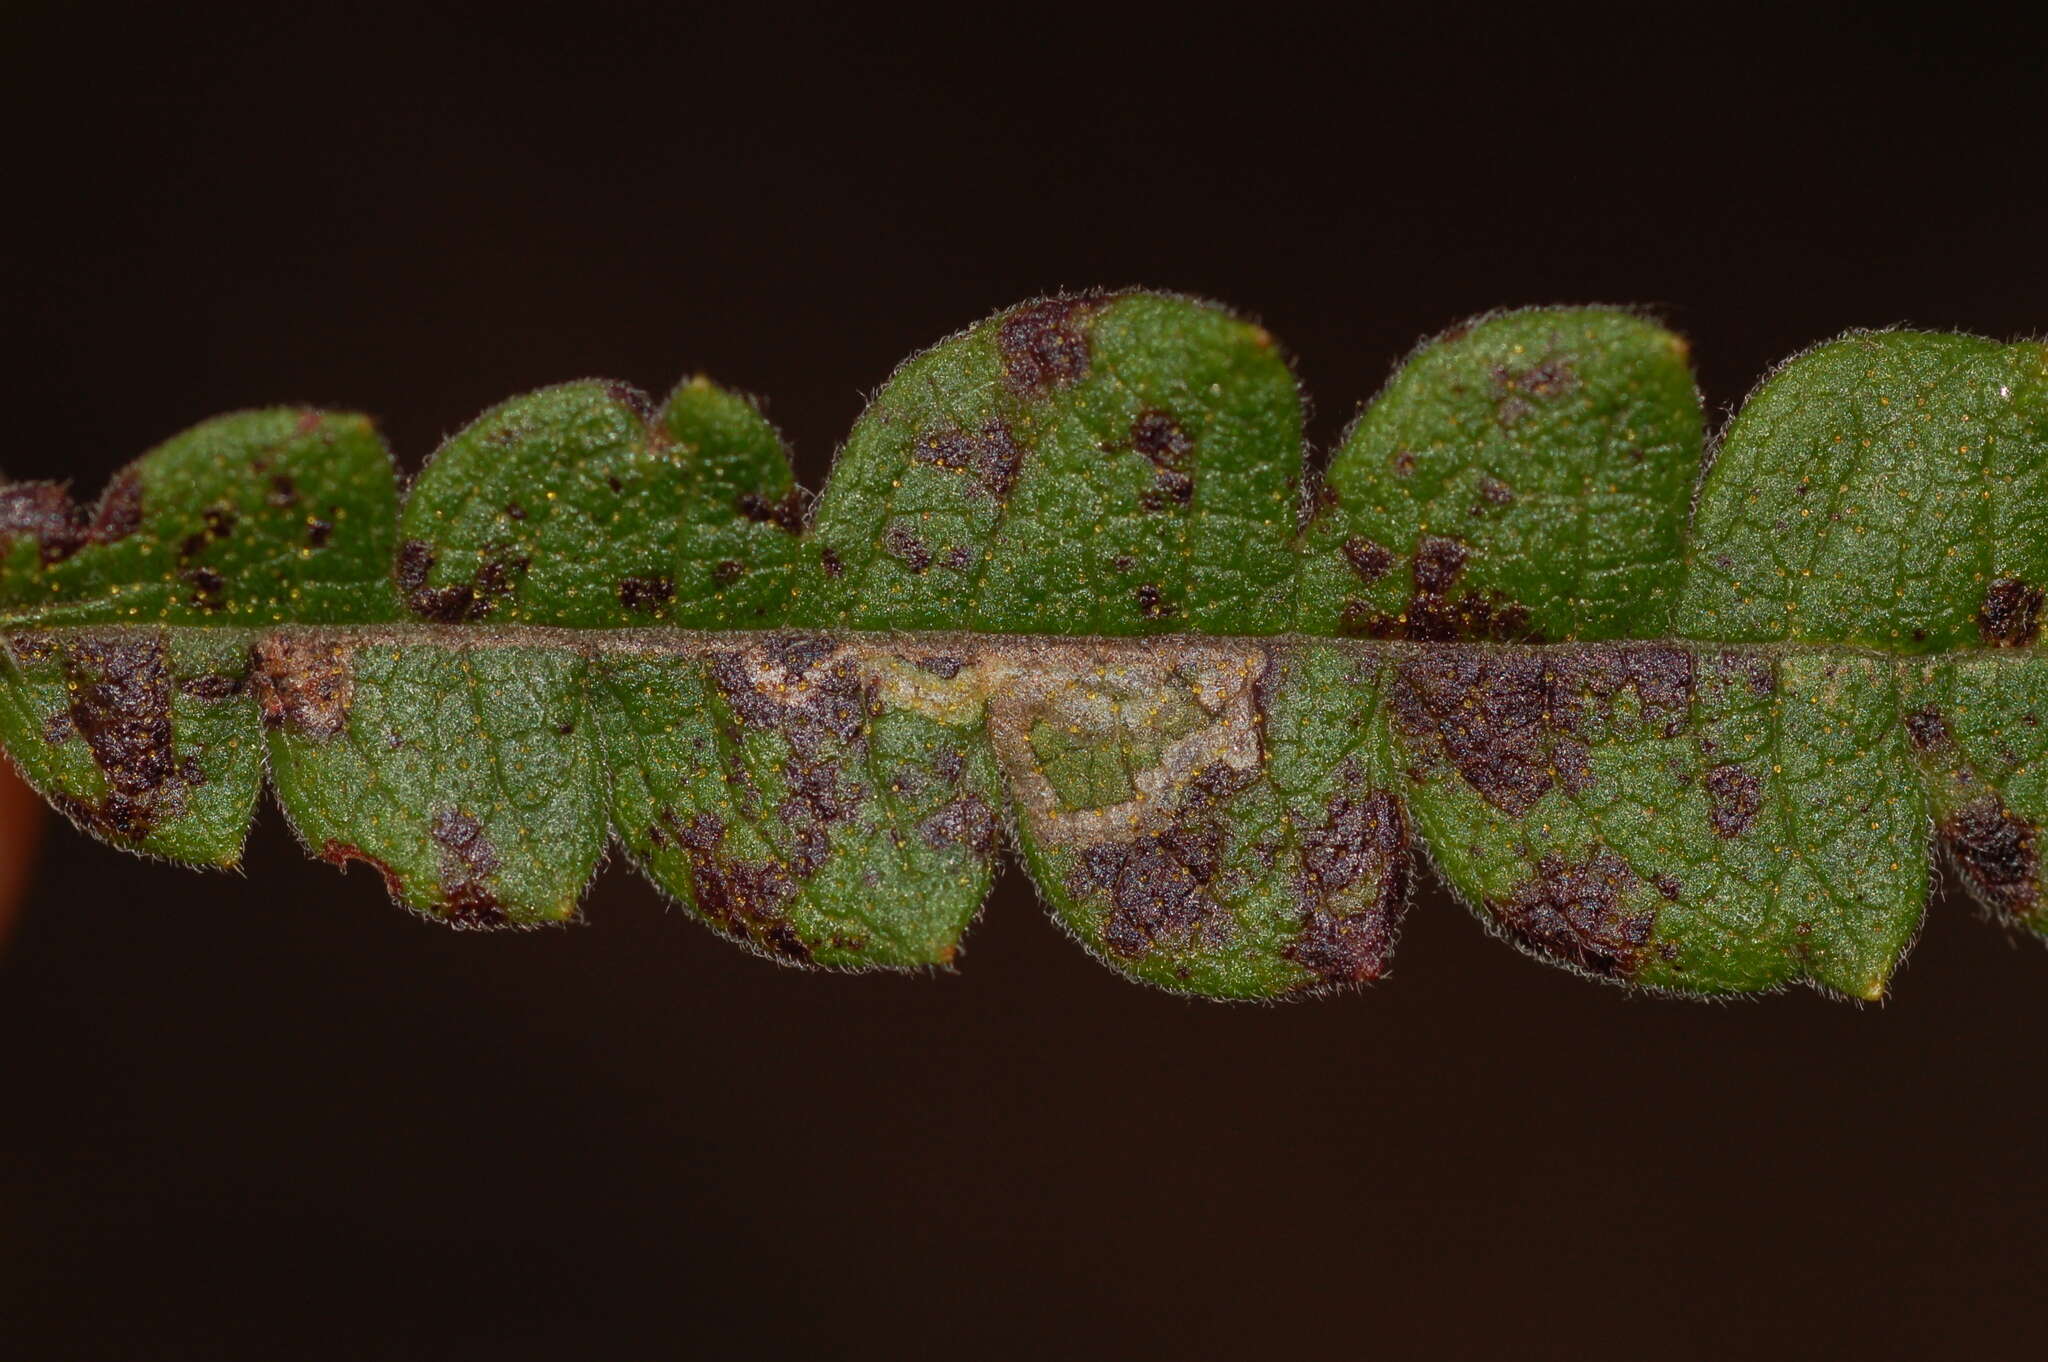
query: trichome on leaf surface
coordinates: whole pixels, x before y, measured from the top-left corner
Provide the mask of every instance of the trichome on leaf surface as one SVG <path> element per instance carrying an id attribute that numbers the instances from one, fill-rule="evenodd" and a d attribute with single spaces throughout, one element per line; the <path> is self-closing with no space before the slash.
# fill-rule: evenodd
<path id="1" fill-rule="evenodd" d="M 1373 980 L 1387 968 L 1419 841 L 1446 882 L 1507 940 L 1572 969 L 1669 993 L 1726 994 L 1806 982 L 1853 999 L 1881 998 L 1925 911 L 1933 831 L 1962 880 L 2000 918 L 2048 932 L 2038 831 L 2048 805 L 2048 664 L 2035 647 L 2048 573 L 2048 348 L 1936 333 L 1853 333 L 1786 362 L 1753 393 L 1703 465 L 1703 417 L 1681 340 L 1629 311 L 1549 308 L 1483 316 L 1422 346 L 1349 430 L 1320 478 L 1305 473 L 1300 392 L 1270 335 L 1220 308 L 1171 295 L 1124 293 L 1042 299 L 999 314 L 906 363 L 873 398 L 814 505 L 796 487 L 781 440 L 749 400 L 694 378 L 657 405 L 619 382 L 574 382 L 507 401 L 448 440 L 402 497 L 390 454 L 361 415 L 272 408 L 208 420 L 130 465 L 89 510 L 48 482 L 0 488 L 0 736 L 29 780 L 79 825 L 117 845 L 193 864 L 234 865 L 264 779 L 314 855 L 371 866 L 403 905 L 462 927 L 565 921 L 611 843 L 711 928 L 780 960 L 846 969 L 948 964 L 1009 842 L 1066 928 L 1113 969 L 1167 989 L 1226 999 L 1312 993 Z"/>

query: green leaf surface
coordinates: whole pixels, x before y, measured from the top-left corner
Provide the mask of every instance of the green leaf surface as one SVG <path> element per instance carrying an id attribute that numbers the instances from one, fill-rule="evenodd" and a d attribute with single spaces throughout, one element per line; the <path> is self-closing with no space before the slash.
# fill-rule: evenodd
<path id="1" fill-rule="evenodd" d="M 395 617 L 391 570 L 397 500 L 395 474 L 389 454 L 365 417 L 300 409 L 273 409 L 216 417 L 172 439 L 133 463 L 112 481 L 92 511 L 83 511 L 57 484 L 17 484 L 0 491 L 0 610 L 6 618 L 52 625 L 159 622 L 187 625 L 365 622 Z"/>
<path id="2" fill-rule="evenodd" d="M 1304 632 L 1378 638 L 1551 640 L 1661 637 L 1664 632 L 1681 555 L 1687 491 L 1700 468 L 1702 417 L 1681 339 L 1634 314 L 1604 309 L 1535 309 L 1478 319 L 1423 346 L 1355 423 L 1331 461 L 1304 555 L 1299 621 Z"/>
<path id="3" fill-rule="evenodd" d="M 856 425 L 816 510 L 800 617 L 811 626 L 1090 635 L 1171 633 L 1270 634 L 1288 626 L 1295 564 L 1291 550 L 1302 458 L 1300 394 L 1270 335 L 1212 306 L 1160 295 L 1126 294 L 1051 299 L 1007 311 L 909 361 L 888 383 Z"/>
<path id="4" fill-rule="evenodd" d="M 1891 665 L 1882 660 L 1836 652 L 1772 656 L 1655 643 L 1486 652 L 1431 650 L 1396 664 L 1390 706 L 1411 767 L 1413 812 L 1442 874 L 1512 941 L 1590 973 L 1682 992 L 1754 991 L 1804 979 L 1853 997 L 1876 998 L 1916 932 L 1927 889 L 1924 798 L 1915 784 L 1886 779 L 1905 765 Z"/>
<path id="5" fill-rule="evenodd" d="M 1677 629 L 1683 636 L 1731 640 L 1853 642 L 1894 651 L 1931 651 L 1975 644 L 2006 646 L 2032 643 L 2038 633 L 2048 556 L 2048 347 L 2034 342 L 2007 346 L 1967 336 L 1897 332 L 1850 336 L 1797 357 L 1769 378 L 1734 420 L 1700 486 Z"/>
<path id="6" fill-rule="evenodd" d="M 1133 977 L 1166 988 L 1220 998 L 1265 998 L 1358 985 L 1381 977 L 1392 951 L 1408 888 L 1408 838 L 1378 700 L 1377 661 L 1328 646 L 1177 642 L 1167 647 L 1095 646 L 990 658 L 990 730 L 1010 784 L 1021 852 L 1060 921 L 1100 959 Z"/>
<path id="7" fill-rule="evenodd" d="M 583 696 L 583 658 L 571 649 L 414 641 L 339 641 L 317 635 L 275 635 L 255 643 L 254 693 L 265 729 L 278 801 L 309 851 L 335 864 L 364 861 L 382 874 L 395 899 L 461 926 L 527 926 L 569 920 L 607 844 L 604 787 Z"/>
<path id="8" fill-rule="evenodd" d="M 1907 670 L 1902 695 L 1905 733 L 1926 781 L 1940 845 L 1962 881 L 1980 902 L 2011 924 L 2048 936 L 2048 902 L 2044 902 L 2040 830 L 2048 820 L 2048 671 L 2037 657 L 2001 652 L 1924 663 Z"/>
<path id="9" fill-rule="evenodd" d="M 773 635 L 731 641 L 695 655 L 625 655 L 593 663 L 592 705 L 611 772 L 611 817 L 631 857 L 652 879 L 720 933 L 784 961 L 851 968 L 947 965 L 992 883 L 1001 804 L 973 680 L 958 654 L 920 649 L 872 650 L 837 647 L 821 639 Z"/>
<path id="10" fill-rule="evenodd" d="M 402 517 L 397 577 L 408 610 L 427 621 L 606 627 L 669 625 L 698 628 L 772 626 L 787 606 L 796 552 L 795 484 L 778 436 L 749 403 L 700 379 L 684 383 L 658 413 L 630 386 L 597 380 L 561 385 L 500 404 L 444 443 L 412 489 Z"/>
<path id="11" fill-rule="evenodd" d="M 28 781 L 74 821 L 103 838 L 149 854 L 204 865 L 237 865 L 263 778 L 262 738 L 243 693 L 250 662 L 246 644 L 230 633 L 141 627 L 117 631 L 15 634 L 0 660 L 0 736 Z"/>
<path id="12" fill-rule="evenodd" d="M 235 865 L 264 779 L 313 855 L 371 865 L 401 904 L 460 927 L 564 922 L 611 845 L 713 931 L 782 962 L 845 969 L 951 967 L 1009 842 L 1063 928 L 1126 977 L 1194 996 L 1261 1000 L 1355 987 L 1386 973 L 1418 849 L 1492 931 L 1564 967 L 1660 992 L 1718 996 L 1804 984 L 1856 1000 L 1881 999 L 1922 923 L 1935 850 L 2000 918 L 2048 935 L 2038 838 L 2048 811 L 2048 658 L 2036 643 L 2048 569 L 2048 349 L 1902 331 L 1845 337 L 1781 367 L 1733 419 L 1709 465 L 1683 341 L 1617 309 L 1541 309 L 1484 316 L 1418 350 L 1356 422 L 1305 505 L 1300 393 L 1271 336 L 1216 306 L 1131 292 L 1048 299 L 1005 311 L 906 363 L 862 415 L 808 521 L 780 439 L 750 400 L 692 378 L 657 409 L 627 385 L 590 379 L 511 399 L 448 439 L 400 502 L 390 457 L 363 417 L 278 409 L 207 421 L 132 464 L 89 511 L 47 482 L 0 486 L 0 738 L 29 779 L 81 827 L 122 847 L 201 865 Z"/>

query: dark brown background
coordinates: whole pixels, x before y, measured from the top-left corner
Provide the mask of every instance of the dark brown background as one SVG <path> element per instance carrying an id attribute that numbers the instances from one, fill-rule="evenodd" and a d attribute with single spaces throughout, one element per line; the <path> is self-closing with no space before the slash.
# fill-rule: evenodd
<path id="1" fill-rule="evenodd" d="M 1060 937 L 1009 872 L 953 977 L 803 977 L 723 947 L 617 865 L 594 888 L 586 928 L 522 937 L 454 936 L 388 908 L 373 878 L 312 865 L 266 810 L 241 878 L 150 867 L 54 827 L 0 979 L 0 1350 L 17 1357 L 614 1357 L 700 1346 L 768 1355 L 1301 1355 L 1312 1348 L 1437 1357 L 2005 1356 L 2039 1347 L 2048 957 L 1945 894 L 1890 1006 L 1860 1010 L 1803 993 L 1732 1007 L 1637 1000 L 1519 958 L 1429 886 L 1418 898 L 1392 980 L 1356 999 L 1258 1009 L 1189 1004 L 1123 984 Z M 2013 336 L 2046 326 L 2040 46 L 2027 33 L 1890 28 L 1863 12 L 1672 33 L 1668 5 L 1596 38 L 1541 8 L 1337 34 L 1267 4 L 1204 20 L 1000 7 L 959 31 L 790 14 L 620 16 L 578 4 L 542 28 L 421 17 L 382 29 L 346 10 L 141 33 L 104 17 L 11 6 L 6 20 L 8 471 L 96 485 L 121 460 L 217 409 L 302 399 L 373 410 L 409 466 L 483 405 L 532 385 L 595 372 L 658 389 L 695 367 L 766 396 L 813 484 L 870 390 L 903 355 L 1003 304 L 1056 287 L 1146 283 L 1221 297 L 1256 314 L 1297 353 L 1323 447 L 1417 336 L 1495 304 L 1647 302 L 1688 333 L 1717 413 L 1777 357 L 1847 326 L 1907 322 Z"/>

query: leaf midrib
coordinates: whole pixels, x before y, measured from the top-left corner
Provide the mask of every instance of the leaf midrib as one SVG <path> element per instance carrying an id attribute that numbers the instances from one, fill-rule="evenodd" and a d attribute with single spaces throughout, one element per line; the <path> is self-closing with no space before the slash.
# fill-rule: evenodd
<path id="1" fill-rule="evenodd" d="M 1022 654 L 1065 651 L 1112 652 L 1135 657 L 1193 649 L 1231 650 L 1329 648 L 1348 656 L 1400 658 L 1451 652 L 1510 655 L 1583 653 L 1591 650 L 1660 648 L 1743 657 L 1837 656 L 1870 659 L 1892 665 L 1932 665 L 1953 659 L 2022 661 L 2048 656 L 2048 643 L 2016 647 L 1981 645 L 1925 651 L 1892 650 L 1863 644 L 1800 640 L 1730 641 L 1673 637 L 1572 640 L 1536 643 L 1471 640 L 1361 639 L 1297 633 L 1262 635 L 1163 634 L 1143 635 L 1051 635 L 954 630 L 716 629 L 455 624 L 412 621 L 360 624 L 216 625 L 168 622 L 43 625 L 27 622 L 0 624 L 0 637 L 70 638 L 125 637 L 177 632 L 254 640 L 280 636 L 364 646 L 425 646 L 441 648 L 560 648 L 595 656 L 687 655 L 790 639 L 823 640 L 862 651 L 882 652 L 904 648 Z"/>

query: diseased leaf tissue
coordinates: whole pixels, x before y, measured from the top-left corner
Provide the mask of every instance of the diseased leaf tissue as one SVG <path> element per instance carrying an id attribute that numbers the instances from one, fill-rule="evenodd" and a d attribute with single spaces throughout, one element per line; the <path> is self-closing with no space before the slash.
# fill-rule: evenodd
<path id="1" fill-rule="evenodd" d="M 1908 332 L 1853 334 L 1792 359 L 1757 389 L 1702 472 L 1702 417 L 1682 341 L 1619 310 L 1533 310 L 1484 317 L 1424 345 L 1354 424 L 1319 481 L 1304 478 L 1301 395 L 1270 336 L 1215 306 L 1139 292 L 1040 300 L 998 315 L 908 362 L 877 395 L 808 508 L 776 434 L 748 401 L 696 378 L 656 406 L 624 384 L 576 382 L 505 402 L 448 441 L 403 497 L 387 450 L 362 416 L 265 409 L 207 421 L 132 464 L 88 510 L 50 483 L 0 489 L 0 736 L 29 779 L 78 824 L 116 844 L 190 863 L 234 864 L 265 776 L 314 855 L 369 866 L 404 905 L 462 927 L 563 922 L 611 842 L 715 931 L 790 963 L 900 968 L 948 963 L 990 886 L 998 846 L 1013 845 L 1061 922 L 1106 963 L 1142 981 L 1208 997 L 1261 998 L 1361 984 L 1386 970 L 1420 842 L 1445 880 L 1505 938 L 1570 968 L 1675 993 L 1724 994 L 1806 982 L 1859 1000 L 1881 997 L 1924 912 L 1933 829 L 1962 880 L 2001 918 L 2048 933 L 2038 832 L 2048 807 L 2048 666 L 2035 646 L 2048 582 L 2048 347 Z"/>

